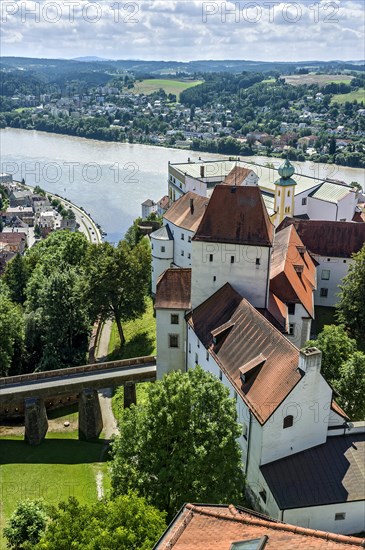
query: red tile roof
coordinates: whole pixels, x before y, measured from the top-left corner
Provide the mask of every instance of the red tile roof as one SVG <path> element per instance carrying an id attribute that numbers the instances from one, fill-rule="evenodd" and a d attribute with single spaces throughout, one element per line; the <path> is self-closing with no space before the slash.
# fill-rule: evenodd
<path id="1" fill-rule="evenodd" d="M 267 537 L 264 550 L 291 550 L 295 549 L 316 550 L 349 550 L 365 546 L 365 539 L 324 532 L 283 523 L 246 509 L 229 506 L 200 505 L 187 504 L 160 540 L 155 546 L 153 550 L 230 550 L 232 543 L 240 541 L 248 541 Z"/>
<path id="2" fill-rule="evenodd" d="M 295 227 L 301 240 L 311 253 L 323 256 L 346 258 L 350 258 L 352 254 L 359 251 L 365 242 L 365 223 L 351 222 L 344 222 L 317 220 L 305 220 L 286 217 L 277 228 L 277 233 L 292 223 Z"/>
<path id="3" fill-rule="evenodd" d="M 205 212 L 207 203 L 208 203 L 209 199 L 196 194 L 192 192 L 188 192 L 177 200 L 171 206 L 163 216 L 165 220 L 169 221 L 175 225 L 188 230 L 195 232 Z M 191 206 L 191 200 L 192 204 L 193 208 Z"/>
<path id="4" fill-rule="evenodd" d="M 271 246 L 273 241 L 274 227 L 270 221 L 260 190 L 258 186 L 237 186 L 217 185 L 214 189 L 204 215 L 198 228 L 193 240 L 244 245 Z"/>
<path id="5" fill-rule="evenodd" d="M 24 232 L 1 232 L 0 235 L 0 242 L 8 244 L 19 244 L 22 242 L 26 240 L 26 236 Z"/>
<path id="6" fill-rule="evenodd" d="M 274 293 L 282 302 L 289 303 L 301 303 L 312 318 L 314 317 L 314 310 L 313 291 L 316 285 L 316 267 L 298 235 L 294 225 L 290 225 L 275 234 L 270 276 L 270 291 Z"/>
<path id="7" fill-rule="evenodd" d="M 293 345 L 262 315 L 245 299 L 230 286 L 227 282 L 225 285 L 191 313 L 188 318 L 188 322 L 204 345 L 261 424 L 263 425 L 301 379 L 301 375 L 298 370 L 299 350 Z M 239 368 L 246 364 L 261 353 L 267 360 L 254 376 L 248 377 L 244 385 L 242 385 Z M 212 331 L 229 322 L 227 329 L 214 339 Z M 241 338 L 244 333 L 246 338 Z"/>
<path id="8" fill-rule="evenodd" d="M 163 273 L 162 273 L 157 282 L 155 305 L 155 309 L 178 309 L 187 310 L 191 309 L 191 268 L 178 268 L 176 269 L 168 269 Z"/>
<path id="9" fill-rule="evenodd" d="M 224 179 L 223 184 L 228 185 L 241 185 L 243 181 L 247 178 L 252 171 L 253 170 L 249 169 L 239 166 L 235 166 Z"/>

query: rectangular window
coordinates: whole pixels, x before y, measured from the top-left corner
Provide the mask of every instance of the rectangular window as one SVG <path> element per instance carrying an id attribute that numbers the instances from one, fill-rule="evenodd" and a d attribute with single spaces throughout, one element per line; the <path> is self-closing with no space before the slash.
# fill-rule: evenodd
<path id="1" fill-rule="evenodd" d="M 184 256 L 184 250 L 181 251 L 181 256 Z"/>
<path id="2" fill-rule="evenodd" d="M 164 253 L 165 251 L 165 246 L 161 246 L 161 252 Z"/>
<path id="3" fill-rule="evenodd" d="M 209 353 L 207 350 L 206 355 L 206 361 L 209 362 Z"/>
<path id="4" fill-rule="evenodd" d="M 330 270 L 324 269 L 323 268 L 321 275 L 321 279 L 324 280 L 329 280 L 330 278 Z"/>
<path id="5" fill-rule="evenodd" d="M 327 297 L 328 295 L 328 289 L 326 288 L 321 288 L 320 291 L 320 296 L 323 297 Z"/>
<path id="6" fill-rule="evenodd" d="M 267 496 L 265 489 L 262 489 L 259 493 L 260 496 L 264 503 L 265 502 L 266 504 Z"/>
<path id="7" fill-rule="evenodd" d="M 289 197 L 290 197 L 290 193 L 291 195 L 290 190 L 288 190 L 287 195 Z"/>
<path id="8" fill-rule="evenodd" d="M 295 303 L 289 303 L 288 306 L 288 314 L 290 315 L 294 315 L 295 313 Z"/>
<path id="9" fill-rule="evenodd" d="M 188 242 L 191 242 L 191 236 L 188 236 Z"/>
<path id="10" fill-rule="evenodd" d="M 236 257 L 232 256 L 231 257 L 230 263 L 233 264 L 235 260 L 235 258 Z"/>
<path id="11" fill-rule="evenodd" d="M 209 257 L 209 261 L 212 262 L 213 262 L 213 254 L 210 254 Z"/>
<path id="12" fill-rule="evenodd" d="M 169 347 L 172 348 L 178 348 L 179 346 L 179 336 L 176 334 L 169 334 Z"/>
<path id="13" fill-rule="evenodd" d="M 219 370 L 219 380 L 222 381 L 222 372 L 223 371 Z"/>
<path id="14" fill-rule="evenodd" d="M 184 235 L 185 234 L 181 233 L 181 240 L 184 240 Z"/>
<path id="15" fill-rule="evenodd" d="M 195 357 L 195 364 L 198 364 L 198 355 L 196 352 Z"/>
<path id="16" fill-rule="evenodd" d="M 302 198 L 302 205 L 306 205 L 307 203 L 307 198 Z"/>
<path id="17" fill-rule="evenodd" d="M 260 265 L 260 258 L 256 258 L 256 265 Z"/>
<path id="18" fill-rule="evenodd" d="M 216 282 L 216 276 L 213 276 L 213 282 Z"/>
<path id="19" fill-rule="evenodd" d="M 179 323 L 179 315 L 177 314 L 171 314 L 171 324 L 178 325 Z"/>
<path id="20" fill-rule="evenodd" d="M 289 335 L 294 335 L 295 325 L 294 323 L 290 323 L 289 326 Z"/>
<path id="21" fill-rule="evenodd" d="M 336 522 L 338 520 L 345 520 L 346 516 L 346 514 L 344 513 L 337 513 L 335 514 L 335 518 Z"/>
<path id="22" fill-rule="evenodd" d="M 191 353 L 191 343 L 189 343 L 188 348 L 189 353 Z"/>
<path id="23" fill-rule="evenodd" d="M 188 253 L 188 259 L 191 259 L 191 255 L 192 254 Z"/>

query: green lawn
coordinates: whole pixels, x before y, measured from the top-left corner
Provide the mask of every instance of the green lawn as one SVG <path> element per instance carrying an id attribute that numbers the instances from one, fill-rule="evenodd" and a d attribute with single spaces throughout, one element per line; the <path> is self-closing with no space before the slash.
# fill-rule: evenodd
<path id="1" fill-rule="evenodd" d="M 361 103 L 361 101 L 365 103 L 365 88 L 361 88 L 357 90 L 346 94 L 337 94 L 332 97 L 331 101 L 332 105 L 334 103 L 343 104 L 347 102 L 352 102 L 356 100 Z"/>
<path id="2" fill-rule="evenodd" d="M 42 497 L 48 502 L 54 504 L 73 496 L 83 503 L 92 502 L 97 499 L 96 474 L 101 471 L 103 473 L 104 489 L 108 487 L 106 455 L 102 452 L 105 443 L 101 440 L 94 443 L 79 441 L 77 431 L 49 433 L 46 439 L 40 446 L 32 447 L 24 443 L 22 436 L 11 436 L 3 437 L 0 441 L 0 485 L 1 489 L 0 512 L 0 548 L 5 547 L 1 534 L 7 520 L 14 510 L 18 501 Z"/>
<path id="3" fill-rule="evenodd" d="M 139 93 L 147 95 L 157 91 L 161 88 L 165 91 L 167 95 L 171 93 L 176 95 L 179 100 L 180 93 L 187 89 L 198 85 L 204 82 L 200 80 L 194 81 L 184 81 L 169 79 L 145 79 L 140 82 L 136 80 L 134 87 L 131 91 L 135 93 Z"/>
<path id="4" fill-rule="evenodd" d="M 124 408 L 124 388 L 119 386 L 116 390 L 114 395 L 112 399 L 112 407 L 113 413 L 116 419 L 119 419 L 120 413 Z M 154 382 L 144 382 L 136 384 L 136 398 L 137 404 L 145 404 L 147 400 L 147 387 Z"/>
<path id="5" fill-rule="evenodd" d="M 120 346 L 120 341 L 117 329 L 116 322 L 113 323 L 112 328 L 108 351 L 108 360 L 122 359 L 152 355 L 156 354 L 156 322 L 153 313 L 153 306 L 152 299 L 149 298 L 146 312 L 143 316 L 133 321 L 125 322 L 123 328 L 126 342 L 122 349 Z"/>

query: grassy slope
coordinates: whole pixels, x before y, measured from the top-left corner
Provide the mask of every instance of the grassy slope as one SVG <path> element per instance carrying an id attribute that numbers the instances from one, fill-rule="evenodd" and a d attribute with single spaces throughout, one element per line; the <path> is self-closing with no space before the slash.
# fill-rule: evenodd
<path id="1" fill-rule="evenodd" d="M 361 88 L 357 90 L 346 94 L 337 94 L 332 97 L 331 102 L 331 103 L 335 103 L 342 104 L 347 102 L 352 102 L 356 100 L 359 102 L 363 101 L 365 104 L 365 88 Z"/>
<path id="2" fill-rule="evenodd" d="M 202 83 L 204 81 L 183 81 L 167 79 L 147 79 L 135 83 L 135 87 L 131 91 L 137 93 L 150 94 L 157 91 L 161 88 L 168 94 L 170 93 L 174 94 L 179 98 L 180 93 L 189 88 L 193 87 Z"/>
<path id="3" fill-rule="evenodd" d="M 66 499 L 70 496 L 74 496 L 84 503 L 95 501 L 97 497 L 96 484 L 96 473 L 101 470 L 106 478 L 107 470 L 106 462 L 100 463 L 103 446 L 103 441 L 93 443 L 78 441 L 77 431 L 48 434 L 46 440 L 41 446 L 31 447 L 25 444 L 22 436 L 10 436 L 0 439 L 0 482 L 1 490 L 0 513 L 0 548 L 5 547 L 1 537 L 2 529 L 19 501 L 28 498 L 35 498 L 42 497 L 48 502 L 54 504 Z"/>
<path id="4" fill-rule="evenodd" d="M 317 75 L 313 73 L 311 73 L 304 75 L 295 75 L 285 76 L 285 81 L 289 84 L 294 85 L 313 84 L 317 84 L 320 86 L 324 86 L 327 84 L 335 82 L 336 83 L 342 83 L 349 84 L 353 77 L 348 75 L 331 75 L 327 74 L 321 75 Z"/>
<path id="5" fill-rule="evenodd" d="M 120 340 L 115 322 L 113 322 L 108 352 L 108 360 L 120 359 L 152 355 L 156 354 L 156 323 L 153 314 L 153 307 L 152 300 L 148 299 L 147 309 L 144 315 L 140 318 L 133 321 L 125 322 L 123 325 L 124 334 L 126 339 L 126 344 L 120 350 Z"/>

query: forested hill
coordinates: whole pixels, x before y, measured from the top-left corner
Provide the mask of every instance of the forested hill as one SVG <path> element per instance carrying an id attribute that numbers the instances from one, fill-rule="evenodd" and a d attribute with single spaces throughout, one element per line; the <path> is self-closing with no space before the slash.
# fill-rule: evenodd
<path id="1" fill-rule="evenodd" d="M 0 64 L 0 69 L 16 69 L 58 72 L 56 73 L 93 71 L 100 72 L 129 71 L 138 74 L 158 74 L 170 72 L 183 72 L 191 75 L 198 72 L 219 72 L 240 73 L 244 71 L 255 72 L 269 72 L 276 71 L 287 74 L 301 68 L 308 68 L 312 70 L 364 70 L 364 61 L 320 61 L 286 62 L 274 62 L 242 60 L 201 60 L 185 62 L 171 61 L 118 60 L 80 58 L 72 60 L 56 59 L 46 59 L 11 57 L 2 57 Z"/>

